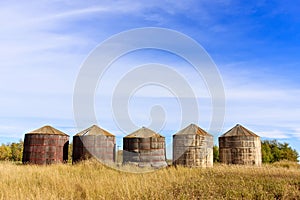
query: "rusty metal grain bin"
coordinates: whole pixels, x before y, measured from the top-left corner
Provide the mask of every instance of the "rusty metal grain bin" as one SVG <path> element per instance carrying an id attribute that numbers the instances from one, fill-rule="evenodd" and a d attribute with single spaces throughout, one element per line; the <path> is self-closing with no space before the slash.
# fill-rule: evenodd
<path id="1" fill-rule="evenodd" d="M 74 136 L 73 137 L 73 152 L 72 157 L 73 163 L 76 162 L 93 157 L 104 163 L 111 163 L 115 161 L 115 151 L 116 143 L 115 136 L 107 131 L 101 128 L 96 125 L 91 126 L 91 127 L 84 130 Z"/>
<path id="2" fill-rule="evenodd" d="M 50 126 L 45 126 L 40 128 L 29 133 L 25 134 L 23 154 L 22 162 L 32 164 L 41 164 L 39 165 L 47 164 L 62 163 L 68 161 L 68 156 L 69 136 L 66 134 Z"/>
<path id="3" fill-rule="evenodd" d="M 261 149 L 261 144 L 260 137 L 254 133 L 249 130 L 238 124 L 223 135 L 219 137 L 219 154 L 221 163 L 229 164 L 252 165 L 260 166 L 262 162 Z"/>
<path id="4" fill-rule="evenodd" d="M 173 165 L 181 165 L 191 167 L 213 167 L 213 136 L 208 133 L 196 125 L 195 124 L 191 124 L 177 133 L 173 135 Z"/>
<path id="5" fill-rule="evenodd" d="M 158 168 L 167 166 L 166 159 L 165 141 L 165 137 L 164 137 L 157 133 L 147 128 L 143 127 L 142 128 L 130 134 L 123 138 L 123 163 L 126 164 L 131 163 L 140 166 L 149 166 Z"/>

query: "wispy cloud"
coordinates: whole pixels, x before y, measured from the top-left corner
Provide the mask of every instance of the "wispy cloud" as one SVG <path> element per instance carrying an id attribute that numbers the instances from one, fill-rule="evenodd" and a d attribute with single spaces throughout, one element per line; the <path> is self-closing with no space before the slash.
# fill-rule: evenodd
<path id="1" fill-rule="evenodd" d="M 278 130 L 274 130 L 272 131 L 267 131 L 261 132 L 257 132 L 258 135 L 265 138 L 276 139 L 284 139 L 289 138 L 292 136 L 290 135 Z"/>

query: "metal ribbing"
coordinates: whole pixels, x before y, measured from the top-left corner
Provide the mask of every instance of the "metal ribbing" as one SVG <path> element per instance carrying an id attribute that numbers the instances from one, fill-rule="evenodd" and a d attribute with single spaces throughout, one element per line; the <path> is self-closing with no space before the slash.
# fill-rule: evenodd
<path id="1" fill-rule="evenodd" d="M 230 164 L 252 165 L 255 165 L 260 166 L 262 161 L 261 160 L 261 142 L 259 137 L 247 136 L 233 136 L 229 137 L 219 137 L 219 154 L 221 163 Z"/>
<path id="2" fill-rule="evenodd" d="M 24 145 L 23 156 L 23 160 L 22 158 L 23 163 L 40 164 L 49 164 L 66 162 L 68 159 L 68 154 L 69 136 L 61 135 L 56 135 L 36 134 L 25 134 Z"/>
<path id="3" fill-rule="evenodd" d="M 96 135 L 87 135 L 83 136 L 74 136 L 73 139 L 73 155 L 72 153 L 73 162 L 77 162 L 81 160 L 87 159 L 93 157 L 101 161 L 101 162 L 110 163 L 115 161 L 115 148 L 116 144 L 114 136 Z"/>
<path id="4" fill-rule="evenodd" d="M 165 140 L 165 138 L 163 137 L 151 137 L 149 138 L 123 138 L 123 163 L 135 163 L 141 166 L 145 165 L 146 166 L 152 166 L 157 167 L 166 166 Z"/>
<path id="5" fill-rule="evenodd" d="M 210 135 L 189 134 L 183 135 L 175 135 L 177 134 L 173 135 L 173 164 L 176 165 L 180 165 L 192 167 L 212 167 L 213 165 L 213 137 Z"/>

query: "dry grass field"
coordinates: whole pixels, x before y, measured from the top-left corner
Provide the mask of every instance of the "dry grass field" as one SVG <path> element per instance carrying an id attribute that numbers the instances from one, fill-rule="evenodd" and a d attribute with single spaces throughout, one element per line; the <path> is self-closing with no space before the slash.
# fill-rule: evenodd
<path id="1" fill-rule="evenodd" d="M 104 166 L 95 161 L 88 161 L 75 165 L 67 164 L 62 164 L 47 166 L 21 165 L 6 162 L 0 163 L 0 198 L 3 199 L 300 199 L 300 165 L 283 162 L 277 164 L 260 167 L 229 166 L 219 165 L 215 165 L 214 168 L 202 169 L 194 168 L 172 167 L 148 173 L 127 173 L 111 169 Z"/>

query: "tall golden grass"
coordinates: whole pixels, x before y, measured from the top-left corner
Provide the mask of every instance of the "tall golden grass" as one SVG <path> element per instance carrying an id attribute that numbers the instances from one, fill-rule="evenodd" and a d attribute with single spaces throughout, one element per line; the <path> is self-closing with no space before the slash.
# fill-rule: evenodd
<path id="1" fill-rule="evenodd" d="M 288 163 L 274 165 L 266 165 L 262 167 L 229 166 L 221 165 L 216 165 L 212 168 L 202 169 L 196 168 L 172 167 L 148 173 L 138 173 L 140 174 L 126 173 L 108 168 L 95 161 L 86 161 L 75 165 L 65 164 L 60 164 L 48 166 L 20 165 L 7 162 L 0 163 L 0 198 L 3 199 L 300 199 L 300 170 L 299 165 Z"/>

